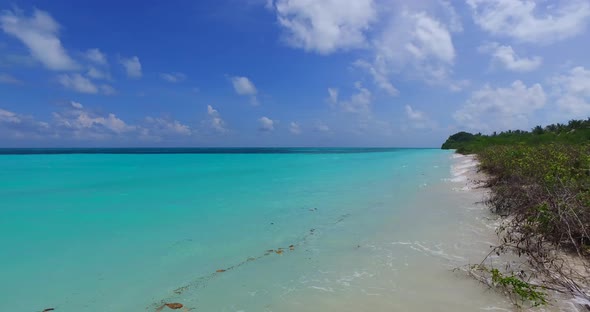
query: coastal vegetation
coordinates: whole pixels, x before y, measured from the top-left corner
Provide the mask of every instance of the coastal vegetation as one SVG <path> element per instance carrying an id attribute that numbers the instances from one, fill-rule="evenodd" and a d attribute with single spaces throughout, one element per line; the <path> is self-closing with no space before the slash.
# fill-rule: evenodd
<path id="1" fill-rule="evenodd" d="M 479 169 L 488 175 L 483 185 L 491 190 L 486 201 L 492 211 L 504 218 L 497 231 L 502 243 L 495 247 L 492 254 L 508 253 L 519 257 L 527 265 L 515 267 L 514 262 L 504 267 L 509 269 L 502 273 L 495 268 L 481 266 L 471 266 L 477 269 L 478 274 L 487 273 L 486 281 L 490 285 L 509 288 L 523 299 L 528 299 L 535 305 L 546 303 L 540 290 L 547 289 L 569 293 L 579 298 L 589 300 L 587 288 L 590 284 L 589 264 L 590 256 L 590 120 L 573 120 L 566 124 L 554 124 L 543 127 L 538 126 L 529 131 L 515 130 L 488 135 L 460 132 L 453 135 L 442 145 L 442 149 L 454 149 L 461 154 L 475 154 L 479 161 Z"/>

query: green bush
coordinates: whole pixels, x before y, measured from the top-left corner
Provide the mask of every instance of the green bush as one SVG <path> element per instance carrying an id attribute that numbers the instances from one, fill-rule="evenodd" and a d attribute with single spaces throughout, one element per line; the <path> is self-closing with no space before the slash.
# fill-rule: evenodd
<path id="1" fill-rule="evenodd" d="M 493 250 L 504 252 L 511 251 L 524 258 L 534 273 L 544 275 L 543 284 L 580 294 L 578 285 L 590 285 L 590 277 L 584 272 L 577 272 L 578 268 L 566 265 L 569 260 L 562 251 L 570 251 L 580 256 L 586 265 L 582 271 L 589 268 L 590 252 L 590 120 L 571 120 L 568 124 L 555 124 L 544 127 L 538 126 L 531 131 L 510 131 L 489 135 L 473 134 L 461 132 L 451 136 L 443 145 L 442 149 L 456 149 L 457 153 L 476 154 L 480 163 L 479 168 L 489 175 L 485 185 L 491 190 L 487 203 L 494 212 L 507 217 L 498 230 L 503 242 Z M 500 286 L 513 295 L 537 305 L 546 303 L 544 295 L 512 273 L 504 274 L 497 270 L 487 272 L 491 275 L 494 286 Z"/>
<path id="2" fill-rule="evenodd" d="M 501 214 L 514 216 L 517 221 L 519 238 L 529 238 L 542 239 L 560 246 L 580 250 L 590 241 L 588 235 L 590 228 L 590 177 L 588 169 L 590 168 L 590 145 L 552 144 L 543 144 L 536 146 L 492 146 L 479 151 L 480 168 L 490 176 L 488 184 L 492 191 L 489 202 L 493 210 Z"/>

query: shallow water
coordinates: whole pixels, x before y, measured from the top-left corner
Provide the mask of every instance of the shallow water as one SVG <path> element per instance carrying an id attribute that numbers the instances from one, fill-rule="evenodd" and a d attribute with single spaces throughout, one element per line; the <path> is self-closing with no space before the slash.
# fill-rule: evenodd
<path id="1" fill-rule="evenodd" d="M 59 311 L 153 311 L 164 302 L 178 302 L 200 311 L 464 311 L 511 309 L 506 299 L 451 269 L 469 263 L 479 262 L 494 242 L 493 222 L 483 206 L 475 204 L 483 198 L 482 190 L 469 190 L 463 177 L 472 166 L 463 159 L 454 158 L 451 152 L 425 149 L 396 149 L 376 151 L 349 150 L 243 154 L 98 154 L 0 155 L 0 252 L 0 311 L 40 311 L 51 306 Z"/>

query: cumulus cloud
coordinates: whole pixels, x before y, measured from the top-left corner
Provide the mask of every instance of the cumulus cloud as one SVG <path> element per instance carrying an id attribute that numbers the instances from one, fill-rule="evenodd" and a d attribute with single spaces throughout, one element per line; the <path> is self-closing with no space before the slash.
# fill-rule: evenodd
<path id="1" fill-rule="evenodd" d="M 47 12 L 35 9 L 31 16 L 25 16 L 21 10 L 15 9 L 14 11 L 6 10 L 0 13 L 0 26 L 5 33 L 15 37 L 21 41 L 29 50 L 33 58 L 39 61 L 48 69 L 60 71 L 77 69 L 80 66 L 68 55 L 59 38 L 59 33 L 60 25 Z"/>
<path id="2" fill-rule="evenodd" d="M 189 127 L 176 120 L 165 118 L 146 117 L 142 124 L 136 125 L 129 124 L 112 113 L 101 114 L 88 109 L 79 102 L 71 101 L 70 108 L 62 111 L 53 113 L 53 120 L 50 125 L 60 137 L 84 140 L 118 140 L 131 141 L 139 139 L 153 141 L 159 141 L 165 138 L 176 138 L 189 136 L 193 133 Z"/>
<path id="3" fill-rule="evenodd" d="M 384 64 L 376 65 L 368 62 L 364 60 L 358 60 L 352 64 L 364 70 L 370 74 L 373 78 L 374 82 L 378 87 L 386 92 L 391 96 L 395 96 L 399 94 L 399 91 L 395 87 L 389 80 L 388 76 L 389 68 Z"/>
<path id="4" fill-rule="evenodd" d="M 148 136 L 156 138 L 158 140 L 167 137 L 189 136 L 193 133 L 189 126 L 182 124 L 180 121 L 171 119 L 149 117 L 149 116 L 145 118 L 145 124 L 144 124 L 141 132 L 143 136 Z"/>
<path id="5" fill-rule="evenodd" d="M 296 122 L 291 122 L 289 126 L 289 130 L 291 134 L 298 135 L 302 133 L 302 131 L 300 125 Z"/>
<path id="6" fill-rule="evenodd" d="M 186 75 L 182 73 L 178 72 L 174 72 L 172 73 L 164 73 L 160 74 L 161 78 L 169 82 L 174 83 L 180 82 L 186 79 Z"/>
<path id="7" fill-rule="evenodd" d="M 100 91 L 105 95 L 113 95 L 117 93 L 115 89 L 111 86 L 106 84 L 103 84 L 99 86 Z"/>
<path id="8" fill-rule="evenodd" d="M 250 96 L 251 104 L 255 106 L 259 104 L 256 96 L 258 92 L 254 84 L 248 77 L 239 76 L 235 76 L 230 78 L 234 89 L 238 95 L 246 96 Z"/>
<path id="9" fill-rule="evenodd" d="M 372 95 L 370 91 L 362 86 L 361 82 L 355 82 L 355 88 L 357 89 L 357 93 L 353 94 L 349 100 L 341 101 L 340 104 L 343 110 L 347 112 L 362 113 L 368 113 L 370 110 L 370 106 L 372 99 Z"/>
<path id="10" fill-rule="evenodd" d="M 328 88 L 329 98 L 330 103 L 333 107 L 338 106 L 342 111 L 354 113 L 362 113 L 366 114 L 370 112 L 371 108 L 372 94 L 369 90 L 362 86 L 361 82 L 356 82 L 355 85 L 356 93 L 352 94 L 350 98 L 345 100 L 338 100 L 338 89 Z"/>
<path id="11" fill-rule="evenodd" d="M 383 22 L 384 26 L 378 33 L 372 41 L 373 45 L 373 60 L 360 59 L 353 64 L 364 70 L 373 77 L 375 84 L 390 95 L 398 95 L 398 90 L 390 81 L 391 76 L 401 73 L 410 78 L 424 81 L 430 84 L 446 85 L 452 89 L 459 85 L 450 78 L 456 55 L 451 32 L 451 28 L 456 29 L 457 25 L 452 26 L 451 22 L 445 22 L 430 12 L 424 11 L 399 8 L 399 13 L 391 13 L 391 17 Z M 447 2 L 445 6 L 452 7 Z"/>
<path id="12" fill-rule="evenodd" d="M 238 95 L 255 95 L 257 94 L 257 90 L 254 84 L 246 77 L 235 76 L 231 78 L 231 79 L 234 89 Z"/>
<path id="13" fill-rule="evenodd" d="M 546 95 L 541 85 L 537 84 L 527 87 L 522 81 L 518 80 L 512 83 L 509 87 L 503 88 L 494 88 L 487 86 L 472 93 L 471 97 L 464 103 L 462 107 L 453 114 L 454 119 L 462 126 L 478 131 L 502 130 L 515 129 L 529 129 L 529 119 L 534 112 L 544 107 L 546 100 Z"/>
<path id="14" fill-rule="evenodd" d="M 210 105 L 208 105 L 207 108 L 207 112 L 209 119 L 208 123 L 210 127 L 214 130 L 219 133 L 224 133 L 228 131 L 226 127 L 225 121 L 220 116 L 219 112 Z"/>
<path id="15" fill-rule="evenodd" d="M 371 23 L 375 21 L 377 16 L 374 0 L 326 0 L 322 1 L 308 0 L 275 0 L 274 5 L 278 21 L 284 31 L 284 39 L 291 46 L 323 54 L 328 54 L 340 49 L 360 48 L 366 45 L 365 33 L 370 27 Z"/>
<path id="16" fill-rule="evenodd" d="M 94 94 L 98 93 L 98 87 L 91 81 L 87 78 L 77 73 L 73 74 L 63 74 L 58 76 L 57 79 L 60 84 L 66 88 L 82 93 Z"/>
<path id="17" fill-rule="evenodd" d="M 430 84 L 443 85 L 454 91 L 460 90 L 464 84 L 460 81 L 454 81 L 451 77 L 456 55 L 451 33 L 461 32 L 463 28 L 460 17 L 450 1 L 419 1 L 413 2 L 364 0 L 358 1 L 340 0 L 315 1 L 311 0 L 275 0 L 266 5 L 275 10 L 286 39 L 291 46 L 323 54 L 329 54 L 339 50 L 365 47 L 370 56 L 356 61 L 352 65 L 370 74 L 376 86 L 392 96 L 398 95 L 399 91 L 391 81 L 391 77 L 402 73 L 412 79 L 422 80 Z"/>
<path id="18" fill-rule="evenodd" d="M 534 56 L 530 58 L 523 57 L 519 57 L 516 53 L 511 46 L 500 45 L 500 44 L 494 42 L 494 43 L 485 44 L 479 48 L 480 52 L 487 53 L 491 55 L 494 62 L 498 63 L 510 71 L 523 72 L 531 71 L 536 69 L 540 66 L 542 62 L 542 58 L 538 56 Z"/>
<path id="19" fill-rule="evenodd" d="M 107 60 L 106 55 L 98 49 L 94 48 L 95 49 L 90 49 L 86 51 L 85 56 L 88 60 L 94 63 L 101 65 L 105 65 L 108 63 Z"/>
<path id="20" fill-rule="evenodd" d="M 453 6 L 450 1 L 446 1 L 442 0 L 443 1 L 438 1 L 442 14 L 445 18 L 447 20 L 447 24 L 450 31 L 455 32 L 463 32 L 463 27 L 460 15 L 457 12 Z"/>
<path id="21" fill-rule="evenodd" d="M 61 112 L 54 112 L 53 115 L 56 128 L 60 129 L 63 133 L 64 129 L 71 133 L 75 137 L 82 138 L 86 137 L 91 138 L 105 138 L 112 135 L 120 134 L 136 130 L 136 127 L 129 125 L 112 113 L 104 115 L 97 114 L 85 109 L 82 105 L 75 105 L 73 101 L 72 105 L 72 109 Z"/>
<path id="22" fill-rule="evenodd" d="M 95 68 L 97 67 L 90 66 L 86 74 L 89 77 L 94 79 L 98 79 L 111 80 L 111 77 L 109 73 L 105 71 Z"/>
<path id="23" fill-rule="evenodd" d="M 120 58 L 120 62 L 121 64 L 124 68 L 129 78 L 141 78 L 142 76 L 142 66 L 137 56 L 132 56 L 134 57 L 126 58 Z"/>
<path id="24" fill-rule="evenodd" d="M 274 127 L 275 121 L 267 117 L 264 116 L 258 119 L 259 125 L 259 130 L 265 132 L 270 132 L 274 131 Z"/>
<path id="25" fill-rule="evenodd" d="M 417 110 L 415 110 L 409 105 L 405 105 L 405 109 L 407 117 L 411 120 L 416 121 L 422 121 L 426 119 L 426 118 L 425 114 L 421 111 Z"/>
<path id="26" fill-rule="evenodd" d="M 326 133 L 330 132 L 330 130 L 329 126 L 324 123 L 320 121 L 316 122 L 313 129 L 317 132 Z"/>
<path id="27" fill-rule="evenodd" d="M 573 68 L 563 75 L 559 75 L 553 78 L 552 77 L 552 82 L 558 89 L 559 93 L 566 93 L 580 95 L 578 96 L 590 97 L 590 71 L 581 66 L 578 66 Z"/>
<path id="28" fill-rule="evenodd" d="M 70 101 L 70 105 L 75 109 L 83 109 L 83 105 L 81 103 L 73 101 Z"/>
<path id="29" fill-rule="evenodd" d="M 328 88 L 328 92 L 329 96 L 328 100 L 330 104 L 336 104 L 338 103 L 338 99 L 339 91 L 337 88 Z"/>
<path id="30" fill-rule="evenodd" d="M 435 128 L 436 124 L 432 119 L 427 116 L 424 112 L 413 108 L 409 105 L 405 105 L 405 112 L 408 119 L 411 123 L 411 127 L 417 129 L 431 128 Z"/>
<path id="31" fill-rule="evenodd" d="M 590 3 L 583 0 L 559 1 L 549 6 L 540 7 L 537 1 L 523 0 L 466 0 L 473 12 L 473 19 L 482 29 L 494 35 L 513 38 L 522 42 L 541 43 L 550 43 L 570 38 L 583 32 L 590 17 Z"/>
<path id="32" fill-rule="evenodd" d="M 554 89 L 555 95 L 558 97 L 556 102 L 559 110 L 567 118 L 587 118 L 590 114 L 590 70 L 585 69 L 584 67 L 579 66 L 573 68 L 566 73 L 551 78 L 550 82 Z"/>
<path id="33" fill-rule="evenodd" d="M 40 138 L 51 134 L 48 123 L 36 121 L 33 117 L 16 113 L 8 110 L 0 109 L 0 138 L 11 139 L 17 139 L 17 140 L 25 138 L 34 139 Z"/>
<path id="34" fill-rule="evenodd" d="M 48 122 L 41 122 L 30 116 L 23 115 L 2 109 L 0 109 L 0 138 L 17 139 L 42 139 L 75 140 L 87 142 L 102 141 L 136 142 L 139 140 L 143 141 L 158 142 L 165 140 L 173 141 L 193 136 L 193 131 L 189 126 L 170 118 L 146 117 L 141 124 L 134 125 L 128 123 L 113 113 L 102 113 L 94 111 L 75 101 L 71 101 L 60 111 L 52 113 L 52 119 Z"/>
<path id="35" fill-rule="evenodd" d="M 0 83 L 5 84 L 11 84 L 16 85 L 24 83 L 20 80 L 9 74 L 5 73 L 0 73 Z"/>
<path id="36" fill-rule="evenodd" d="M 19 123 L 21 122 L 21 118 L 18 117 L 17 114 L 6 110 L 0 109 L 0 122 L 5 123 Z"/>

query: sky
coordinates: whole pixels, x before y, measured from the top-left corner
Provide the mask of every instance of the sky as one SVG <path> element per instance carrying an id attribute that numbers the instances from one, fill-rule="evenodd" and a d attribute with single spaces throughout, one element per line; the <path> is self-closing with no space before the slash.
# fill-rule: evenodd
<path id="1" fill-rule="evenodd" d="M 0 0 L 0 147 L 144 147 L 311 146 L 438 147 L 451 134 L 462 131 L 489 133 L 511 129 L 528 130 L 537 125 L 590 117 L 590 0 L 547 1 L 499 0 L 444 1 L 440 0 L 282 0 L 132 1 Z"/>

